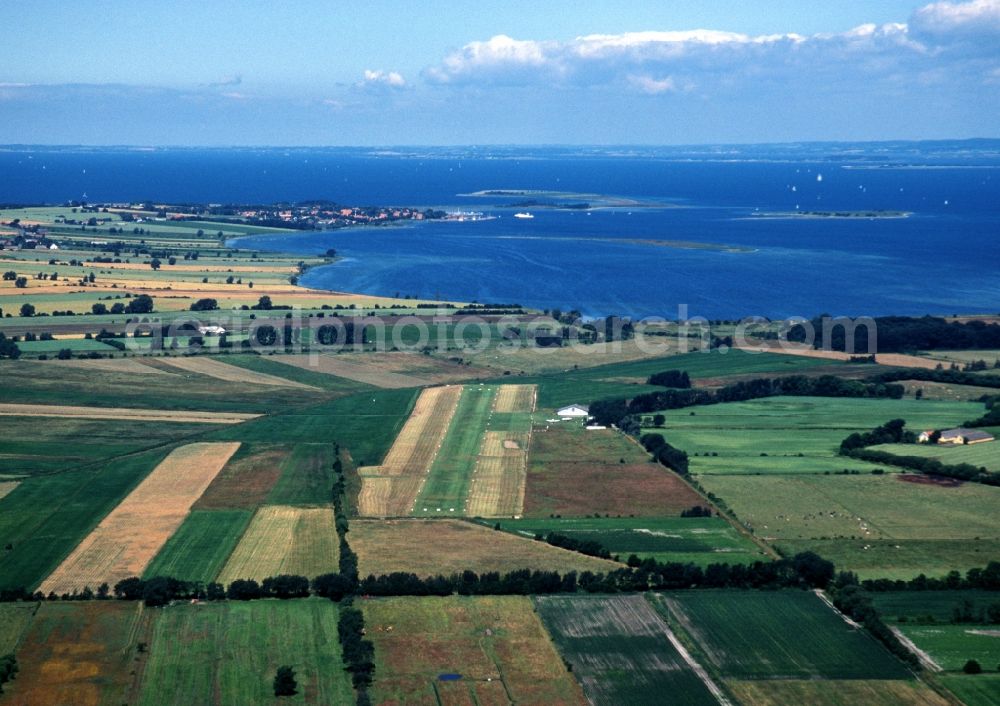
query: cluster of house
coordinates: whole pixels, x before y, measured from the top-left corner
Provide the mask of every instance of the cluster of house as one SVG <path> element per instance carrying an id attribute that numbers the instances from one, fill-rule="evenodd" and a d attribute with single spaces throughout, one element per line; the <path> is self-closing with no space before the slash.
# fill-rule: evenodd
<path id="1" fill-rule="evenodd" d="M 941 431 L 937 443 L 941 444 L 964 445 L 988 442 L 994 441 L 994 436 L 984 431 L 976 429 L 958 428 Z M 919 443 L 928 443 L 934 434 L 934 430 L 928 430 L 921 433 L 918 437 Z"/>

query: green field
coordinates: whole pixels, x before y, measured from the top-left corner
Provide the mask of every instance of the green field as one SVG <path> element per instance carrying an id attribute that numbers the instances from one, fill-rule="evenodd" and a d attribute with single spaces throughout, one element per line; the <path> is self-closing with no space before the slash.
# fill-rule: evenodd
<path id="1" fill-rule="evenodd" d="M 31 622 L 38 608 L 38 603 L 0 603 L 0 656 L 13 653 L 26 629 Z"/>
<path id="2" fill-rule="evenodd" d="M 980 467 L 984 467 L 993 472 L 1000 472 L 1000 443 L 994 441 L 968 445 L 962 445 L 892 444 L 874 446 L 872 450 L 889 452 L 897 455 L 916 456 L 935 459 L 945 464 L 970 464 Z M 1000 428 L 988 428 L 983 430 L 995 435 L 1000 434 Z M 926 427 L 930 429 L 935 427 Z"/>
<path id="3" fill-rule="evenodd" d="M 687 634 L 705 660 L 728 679 L 905 679 L 911 676 L 903 664 L 862 631 L 849 625 L 836 611 L 811 592 L 792 590 L 776 592 L 770 591 L 702 590 L 653 595 L 651 599 Z"/>
<path id="4" fill-rule="evenodd" d="M 426 480 L 414 506 L 414 516 L 432 516 L 439 513 L 440 509 L 454 508 L 459 515 L 464 507 L 472 474 L 483 435 L 489 423 L 492 405 L 498 388 L 493 385 L 486 386 L 466 385 L 463 389 L 458 405 L 440 449 L 435 457 Z"/>
<path id="5" fill-rule="evenodd" d="M 5 475 L 25 475 L 59 473 L 83 467 L 100 468 L 98 464 L 115 457 L 206 432 L 206 425 L 202 424 L 91 420 L 62 417 L 43 418 L 22 416 L 3 416 L 0 425 L 0 461 Z"/>
<path id="6" fill-rule="evenodd" d="M 213 430 L 206 435 L 206 440 L 221 441 L 304 443 L 338 443 L 350 453 L 356 465 L 376 465 L 381 461 L 408 416 L 417 394 L 413 389 L 373 390 L 307 406 L 297 406 L 289 409 L 277 404 L 268 404 L 271 415 L 240 424 Z M 265 398 L 272 398 L 269 391 Z"/>
<path id="7" fill-rule="evenodd" d="M 853 431 L 866 431 L 895 418 L 904 418 L 911 429 L 936 428 L 983 414 L 980 403 L 931 401 L 797 397 L 774 397 L 745 402 L 719 404 L 664 412 L 667 419 L 664 435 L 670 444 L 689 452 L 691 472 L 700 474 L 767 473 L 833 473 L 846 469 L 869 472 L 879 466 L 837 455 L 840 442 Z"/>
<path id="8" fill-rule="evenodd" d="M 960 671 L 968 660 L 973 659 L 979 662 L 984 671 L 998 671 L 1000 663 L 1000 627 L 993 625 L 958 624 L 960 625 L 898 625 L 898 629 L 910 639 L 946 671 Z"/>
<path id="9" fill-rule="evenodd" d="M 291 452 L 281 463 L 281 475 L 269 494 L 267 503 L 279 505 L 308 505 L 325 504 L 331 502 L 331 489 L 334 481 L 333 460 L 333 445 L 329 443 L 308 444 L 300 443 L 294 446 Z"/>
<path id="10" fill-rule="evenodd" d="M 362 601 L 359 607 L 364 611 L 367 638 L 375 644 L 376 671 L 371 693 L 375 704 L 541 704 L 556 706 L 583 706 L 582 693 L 560 659 L 553 644 L 532 608 L 531 599 L 521 596 L 453 597 L 398 597 Z M 440 674 L 459 674 L 461 679 L 450 682 L 439 680 Z"/>
<path id="11" fill-rule="evenodd" d="M 144 577 L 165 576 L 187 581 L 198 581 L 206 583 L 213 581 L 238 543 L 252 516 L 250 510 L 194 510 L 159 551 L 144 573 Z"/>
<path id="12" fill-rule="evenodd" d="M 698 352 L 612 364 L 548 375 L 520 376 L 506 382 L 535 383 L 539 385 L 538 407 L 544 409 L 552 409 L 575 402 L 586 403 L 600 398 L 632 396 L 638 393 L 662 389 L 644 384 L 649 375 L 666 370 L 686 370 L 693 380 L 753 374 L 778 376 L 805 372 L 812 368 L 844 365 L 835 361 L 767 353 L 756 354 L 733 350 L 724 354 L 717 350 L 709 352 Z"/>
<path id="13" fill-rule="evenodd" d="M 904 476 L 894 474 L 881 476 L 795 475 L 704 475 L 698 478 L 705 489 L 724 500 L 740 521 L 790 555 L 810 548 L 835 563 L 839 569 L 858 571 L 863 577 L 910 578 L 918 574 L 943 575 L 953 569 L 963 570 L 984 564 L 1000 555 L 1000 529 L 993 520 L 1000 497 L 1000 488 L 970 483 L 953 488 L 903 481 Z"/>
<path id="14" fill-rule="evenodd" d="M 539 597 L 535 599 L 536 609 L 566 662 L 582 685 L 590 702 L 598 704 L 636 704 L 659 703 L 669 693 L 672 704 L 695 705 L 719 703 L 666 637 L 668 628 L 642 595 L 613 597 L 583 596 L 561 597 Z"/>
<path id="15" fill-rule="evenodd" d="M 939 591 L 902 591 L 872 592 L 868 594 L 876 608 L 887 623 L 950 623 L 956 609 L 966 601 L 970 602 L 974 613 L 978 613 L 991 604 L 1000 603 L 1000 593 L 978 590 L 941 590 Z"/>
<path id="16" fill-rule="evenodd" d="M 97 470 L 75 471 L 27 479 L 0 501 L 0 588 L 35 588 L 59 563 L 171 450 L 167 446 L 112 460 Z"/>
<path id="17" fill-rule="evenodd" d="M 141 374 L 83 366 L 67 366 L 28 360 L 1 360 L 0 375 L 4 382 L 4 402 L 15 403 L 144 408 L 170 410 L 223 411 L 255 413 L 294 409 L 322 398 L 324 393 L 271 386 L 262 394 L 261 387 L 192 375 Z"/>
<path id="18" fill-rule="evenodd" d="M 503 520 L 496 522 L 505 530 L 516 534 L 533 537 L 537 534 L 557 533 L 582 541 L 596 541 L 623 560 L 633 553 L 642 558 L 652 558 L 662 562 L 691 562 L 702 566 L 714 563 L 743 564 L 767 559 L 759 547 L 739 533 L 722 518 L 622 518 L 566 518 Z"/>
<path id="19" fill-rule="evenodd" d="M 274 704 L 272 681 L 278 665 L 291 665 L 295 669 L 299 687 L 297 696 L 281 698 L 281 704 L 346 704 L 355 702 L 349 678 L 343 668 L 337 634 L 338 609 L 334 603 L 317 598 L 285 601 L 230 602 L 198 605 L 179 604 L 161 609 L 155 623 L 146 667 L 138 696 L 133 702 L 139 706 L 189 706 L 193 704 Z"/>
<path id="20" fill-rule="evenodd" d="M 74 339 L 68 339 L 45 341 L 21 341 L 17 344 L 24 357 L 36 357 L 42 353 L 53 358 L 60 350 L 67 349 L 75 353 L 95 351 L 107 355 L 119 355 L 117 350 L 99 340 L 93 339 L 78 338 Z"/>
<path id="21" fill-rule="evenodd" d="M 962 701 L 967 706 L 1000 706 L 1000 674 L 985 674 L 972 676 L 964 675 L 952 675 L 940 677 L 940 681 Z"/>

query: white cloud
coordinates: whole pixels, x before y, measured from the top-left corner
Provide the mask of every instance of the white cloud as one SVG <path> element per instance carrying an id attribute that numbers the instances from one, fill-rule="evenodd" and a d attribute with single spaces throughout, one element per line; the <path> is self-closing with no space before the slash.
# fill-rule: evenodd
<path id="1" fill-rule="evenodd" d="M 753 36 L 745 34 L 704 29 L 685 31 L 651 31 L 580 36 L 570 41 L 520 40 L 502 34 L 485 41 L 472 41 L 423 73 L 430 82 L 444 84 L 546 85 L 625 85 L 651 94 L 675 90 L 677 85 L 699 83 L 707 75 L 729 82 L 741 76 L 763 76 L 795 69 L 808 72 L 826 70 L 825 63 L 843 61 L 847 57 L 884 55 L 890 62 L 907 55 L 925 53 L 925 47 L 908 36 L 906 24 L 867 25 L 840 34 L 821 34 L 808 37 L 792 33 Z"/>
<path id="2" fill-rule="evenodd" d="M 630 75 L 628 78 L 630 85 L 644 93 L 653 95 L 662 93 L 673 92 L 677 90 L 677 85 L 672 77 L 667 77 L 659 79 L 644 75 Z"/>
<path id="3" fill-rule="evenodd" d="M 925 6 L 914 12 L 910 22 L 911 27 L 915 33 L 937 38 L 958 37 L 977 37 L 993 35 L 1000 35 L 1000 0 L 974 0 L 965 3 L 947 2 L 936 2 Z"/>
<path id="4" fill-rule="evenodd" d="M 366 69 L 363 75 L 363 79 L 360 85 L 365 86 L 376 86 L 392 88 L 402 88 L 406 86 L 406 82 L 403 76 L 399 72 L 393 71 L 374 70 Z"/>

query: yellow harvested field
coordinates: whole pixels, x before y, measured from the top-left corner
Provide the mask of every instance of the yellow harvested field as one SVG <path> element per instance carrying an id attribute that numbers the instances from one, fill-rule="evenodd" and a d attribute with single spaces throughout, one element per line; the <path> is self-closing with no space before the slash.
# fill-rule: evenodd
<path id="1" fill-rule="evenodd" d="M 849 361 L 852 355 L 838 351 L 818 350 L 813 348 L 769 345 L 766 346 L 744 346 L 740 349 L 750 352 L 763 352 L 842 361 Z M 876 355 L 876 363 L 888 366 L 933 369 L 941 362 L 917 356 L 888 353 L 880 353 Z M 856 355 L 866 355 L 863 351 Z"/>
<path id="2" fill-rule="evenodd" d="M 494 403 L 494 412 L 532 412 L 535 408 L 535 402 L 537 389 L 535 385 L 501 385 L 498 390 Z"/>
<path id="3" fill-rule="evenodd" d="M 186 356 L 184 357 L 165 357 L 156 359 L 169 366 L 182 370 L 212 377 L 223 381 L 314 390 L 319 389 L 314 387 L 276 376 L 258 372 L 221 362 L 215 359 L 203 356 Z"/>
<path id="4" fill-rule="evenodd" d="M 823 680 L 783 680 L 727 681 L 727 685 L 740 702 L 749 706 L 783 706 L 787 704 L 807 704 L 811 706 L 839 706 L 843 704 L 864 704 L 868 706 L 947 706 L 952 703 L 919 681 L 891 680 Z"/>
<path id="5" fill-rule="evenodd" d="M 0 416 L 65 417 L 105 420 L 126 420 L 221 424 L 235 424 L 259 417 L 261 415 L 230 412 L 212 412 L 144 409 L 134 408 L 110 408 L 31 404 L 0 403 Z"/>
<path id="6" fill-rule="evenodd" d="M 253 266 L 241 265 L 208 265 L 200 264 L 196 261 L 188 261 L 188 264 L 182 264 L 170 265 L 165 262 L 161 264 L 160 272 L 167 273 L 171 272 L 208 273 L 216 272 L 245 273 L 270 272 L 277 273 L 295 273 L 297 269 L 296 265 L 280 266 Z M 83 266 L 96 269 L 107 270 L 138 270 L 142 268 L 149 269 L 149 265 L 142 265 L 135 263 L 109 263 L 87 262 Z"/>
<path id="7" fill-rule="evenodd" d="M 569 570 L 604 572 L 620 568 L 622 564 L 588 556 L 465 521 L 453 519 L 398 519 L 394 520 L 355 520 L 351 522 L 350 543 L 359 558 L 359 571 L 361 576 L 386 574 L 394 572 L 411 572 L 420 576 L 445 575 L 467 569 L 480 573 L 494 571 L 503 573 L 519 569 L 546 570 L 564 573 Z"/>
<path id="8" fill-rule="evenodd" d="M 523 513 L 524 498 L 527 473 L 527 452 L 530 442 L 530 433 L 494 432 L 486 431 L 470 485 L 466 515 L 474 517 L 517 517 Z"/>
<path id="9" fill-rule="evenodd" d="M 336 532 L 334 511 L 330 508 L 307 508 L 284 506 L 265 506 L 259 509 L 233 553 L 220 573 L 218 580 L 226 585 L 237 579 L 254 579 L 258 581 L 282 574 L 293 574 L 310 578 L 339 570 L 339 540 Z"/>
<path id="10" fill-rule="evenodd" d="M 113 585 L 124 578 L 141 575 L 149 563 L 187 516 L 192 506 L 239 447 L 239 442 L 225 443 L 194 443 L 175 449 L 102 521 L 40 586 L 41 592 L 63 594 L 89 586 L 96 589 L 103 582 Z"/>
<path id="11" fill-rule="evenodd" d="M 423 481 L 428 473 L 445 437 L 462 393 L 462 386 L 446 386 L 425 389 L 417 400 L 409 418 L 380 466 L 359 468 L 359 473 L 362 477 L 362 489 L 359 496 L 359 515 L 369 517 L 383 517 L 405 515 L 410 512 Z"/>
<path id="12" fill-rule="evenodd" d="M 11 492 L 19 485 L 19 481 L 0 481 L 0 500 Z"/>

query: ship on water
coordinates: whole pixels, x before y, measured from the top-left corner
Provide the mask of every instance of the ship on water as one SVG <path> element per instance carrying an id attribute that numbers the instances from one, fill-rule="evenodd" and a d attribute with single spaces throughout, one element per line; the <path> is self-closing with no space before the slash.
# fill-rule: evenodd
<path id="1" fill-rule="evenodd" d="M 533 219 L 534 215 L 528 212 L 519 212 L 514 214 L 514 218 L 523 219 Z"/>

